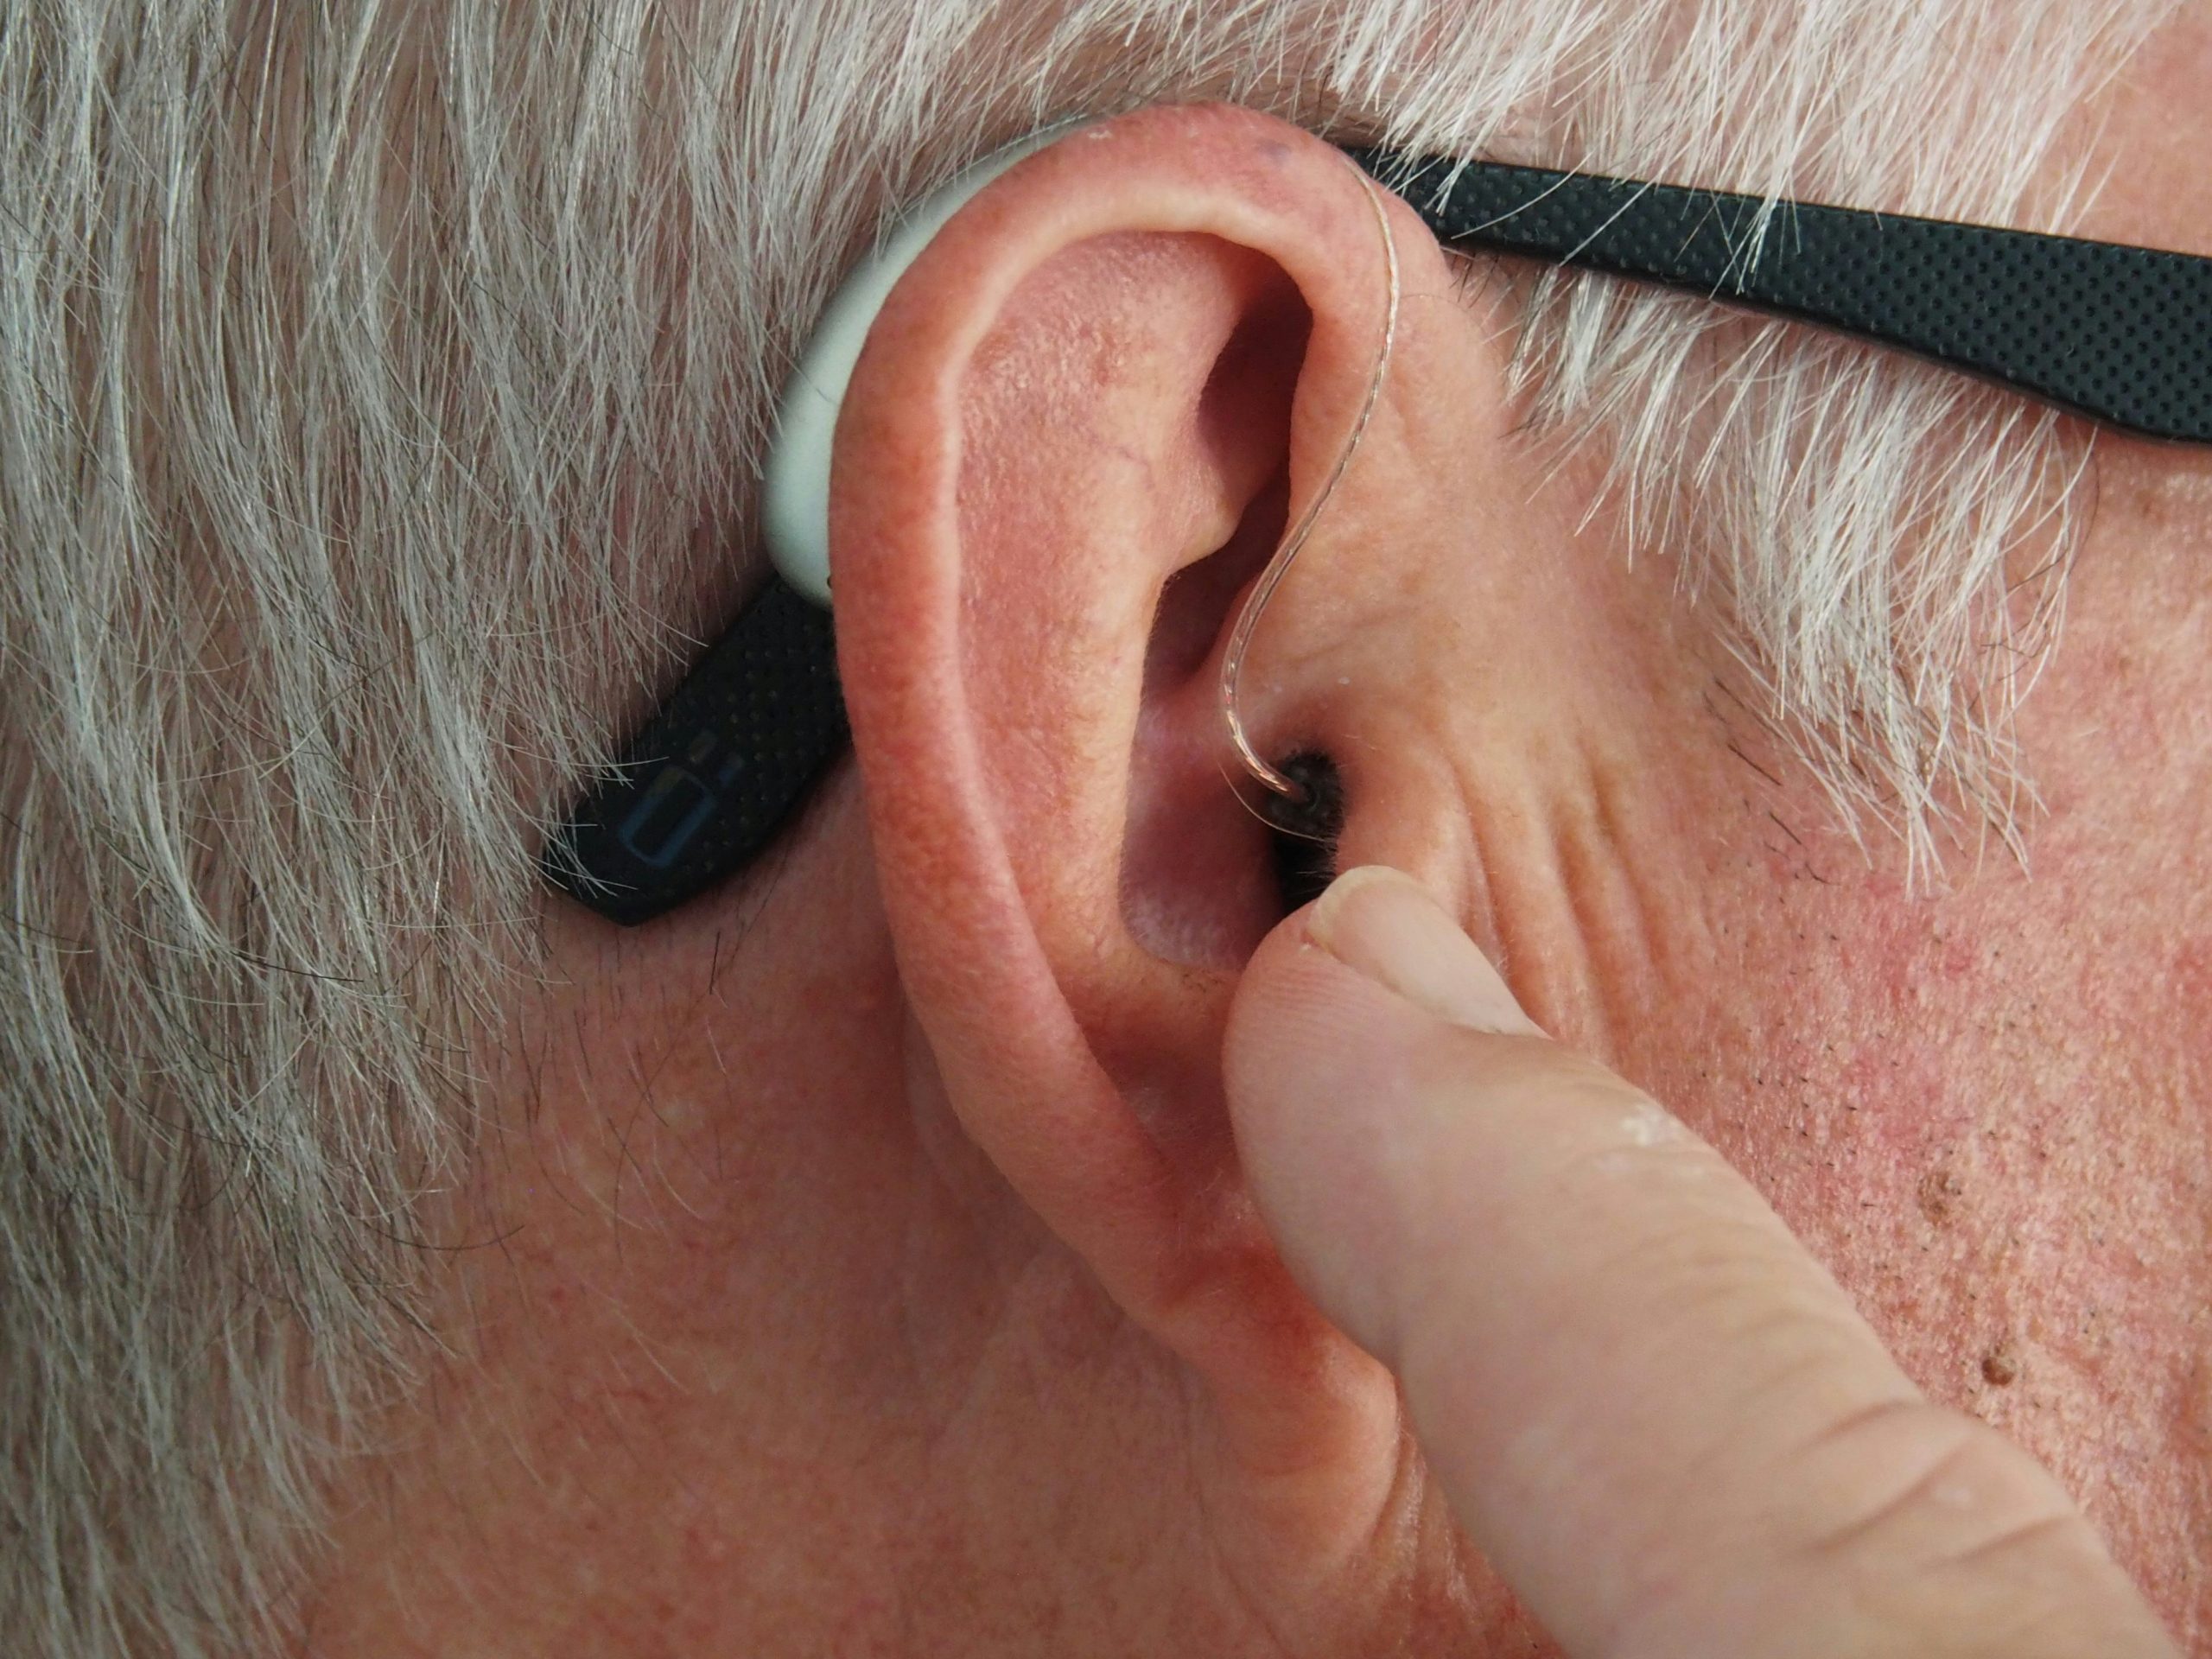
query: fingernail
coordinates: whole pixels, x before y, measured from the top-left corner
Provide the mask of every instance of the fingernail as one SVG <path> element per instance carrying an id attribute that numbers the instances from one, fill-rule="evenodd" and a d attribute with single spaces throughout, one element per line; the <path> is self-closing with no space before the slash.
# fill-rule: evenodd
<path id="1" fill-rule="evenodd" d="M 1364 866 L 1341 874 L 1307 913 L 1306 937 L 1353 969 L 1443 1020 L 1484 1031 L 1520 1033 L 1537 1032 L 1488 959 L 1420 883 L 1388 866 Z"/>

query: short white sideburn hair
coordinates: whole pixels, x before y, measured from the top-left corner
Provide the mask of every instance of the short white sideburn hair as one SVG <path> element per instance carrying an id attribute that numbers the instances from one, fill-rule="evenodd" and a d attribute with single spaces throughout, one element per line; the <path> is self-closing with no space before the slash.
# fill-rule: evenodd
<path id="1" fill-rule="evenodd" d="M 1134 0 L 489 3 L 487 0 L 17 0 L 0 31 L 0 842 L 9 885 L 0 931 L 0 1409 L 10 1470 L 0 1502 L 0 1631 L 29 1653 L 226 1655 L 281 1633 L 322 1461 L 375 1399 L 408 1382 L 423 1267 L 410 1218 L 467 1159 L 471 1063 L 527 960 L 535 822 L 609 747 L 606 691 L 666 677 L 675 636 L 728 600 L 771 397 L 815 308 L 882 215 L 995 143 L 1057 115 L 1220 97 L 1331 133 L 1888 207 L 2063 226 L 2073 204 L 2047 167 L 2063 119 L 2171 8 L 2168 0 L 1788 0 L 1751 6 L 1650 0 Z M 1544 279 L 1530 303 L 1518 365 L 1538 416 L 1607 442 L 1640 543 L 1669 551 L 1726 616 L 1770 717 L 1842 803 L 1889 822 L 1924 856 L 1946 823 L 2012 823 L 2008 683 L 1988 647 L 2040 626 L 2049 605 L 2007 594 L 2006 563 L 2024 544 L 2062 554 L 2080 441 L 2002 395 L 1849 345 L 1593 279 Z"/>

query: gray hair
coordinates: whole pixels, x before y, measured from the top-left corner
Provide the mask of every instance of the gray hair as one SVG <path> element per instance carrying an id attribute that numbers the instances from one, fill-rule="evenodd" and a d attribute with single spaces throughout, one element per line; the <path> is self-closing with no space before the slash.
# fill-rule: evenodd
<path id="1" fill-rule="evenodd" d="M 736 595 L 770 397 L 825 292 L 887 213 L 994 143 L 1057 115 L 1224 98 L 1337 135 L 2061 228 L 2080 193 L 2048 168 L 2064 118 L 2168 9 L 2164 0 L 1811 0 L 1740 6 L 1648 0 L 755 0 L 488 5 L 474 0 L 16 0 L 0 27 L 0 841 L 9 891 L 0 936 L 0 1397 L 11 1477 L 0 1496 L 0 1627 L 34 1652 L 224 1654 L 283 1632 L 321 1474 L 422 1361 L 422 1200 L 463 1179 L 479 1059 L 531 963 L 532 855 L 550 805 L 611 746 L 604 710 L 635 701 Z M 1542 278 L 1528 293 L 1516 370 L 1537 420 L 1604 444 L 1638 546 L 1668 553 L 1729 623 L 1753 706 L 1852 813 L 1893 824 L 1923 862 L 1946 830 L 2017 822 L 2007 715 L 2058 587 L 2007 582 L 2008 561 L 2063 562 L 2082 446 L 2050 417 L 1906 361 L 1597 279 Z"/>

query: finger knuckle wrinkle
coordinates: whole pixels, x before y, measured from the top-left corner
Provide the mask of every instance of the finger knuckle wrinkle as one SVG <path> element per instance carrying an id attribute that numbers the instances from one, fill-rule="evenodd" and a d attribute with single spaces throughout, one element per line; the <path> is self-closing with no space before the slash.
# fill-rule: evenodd
<path id="1" fill-rule="evenodd" d="M 1991 1567 L 2008 1553 L 2041 1550 L 2073 1529 L 2088 1529 L 2055 1482 L 2021 1450 L 1983 1423 L 1924 1401 L 1902 1400 L 1878 1404 L 1840 1422 L 1816 1440 L 1802 1462 L 1809 1474 L 1821 1465 L 1845 1471 L 1845 1497 L 1812 1530 L 1805 1553 L 1828 1560 L 1855 1559 L 1882 1567 L 1885 1573 L 1938 1574 L 1956 1567 Z"/>

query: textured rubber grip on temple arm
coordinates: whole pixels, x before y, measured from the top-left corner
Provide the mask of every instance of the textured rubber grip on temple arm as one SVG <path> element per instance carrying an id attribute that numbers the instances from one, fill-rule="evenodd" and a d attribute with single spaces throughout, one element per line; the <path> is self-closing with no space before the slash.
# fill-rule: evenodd
<path id="1" fill-rule="evenodd" d="M 815 781 L 846 747 L 849 734 L 837 677 L 831 615 L 773 579 L 710 649 L 549 843 L 541 861 L 546 879 L 601 915 L 625 925 L 648 921 L 737 870 L 761 853 L 804 801 Z"/>
<path id="2" fill-rule="evenodd" d="M 1409 202 L 1445 244 L 1528 256 L 1671 286 L 1847 332 L 1996 382 L 2097 420 L 2156 438 L 2212 443 L 2212 260 L 2175 252 L 2010 230 L 1516 166 L 1352 149 L 1351 158 Z"/>

